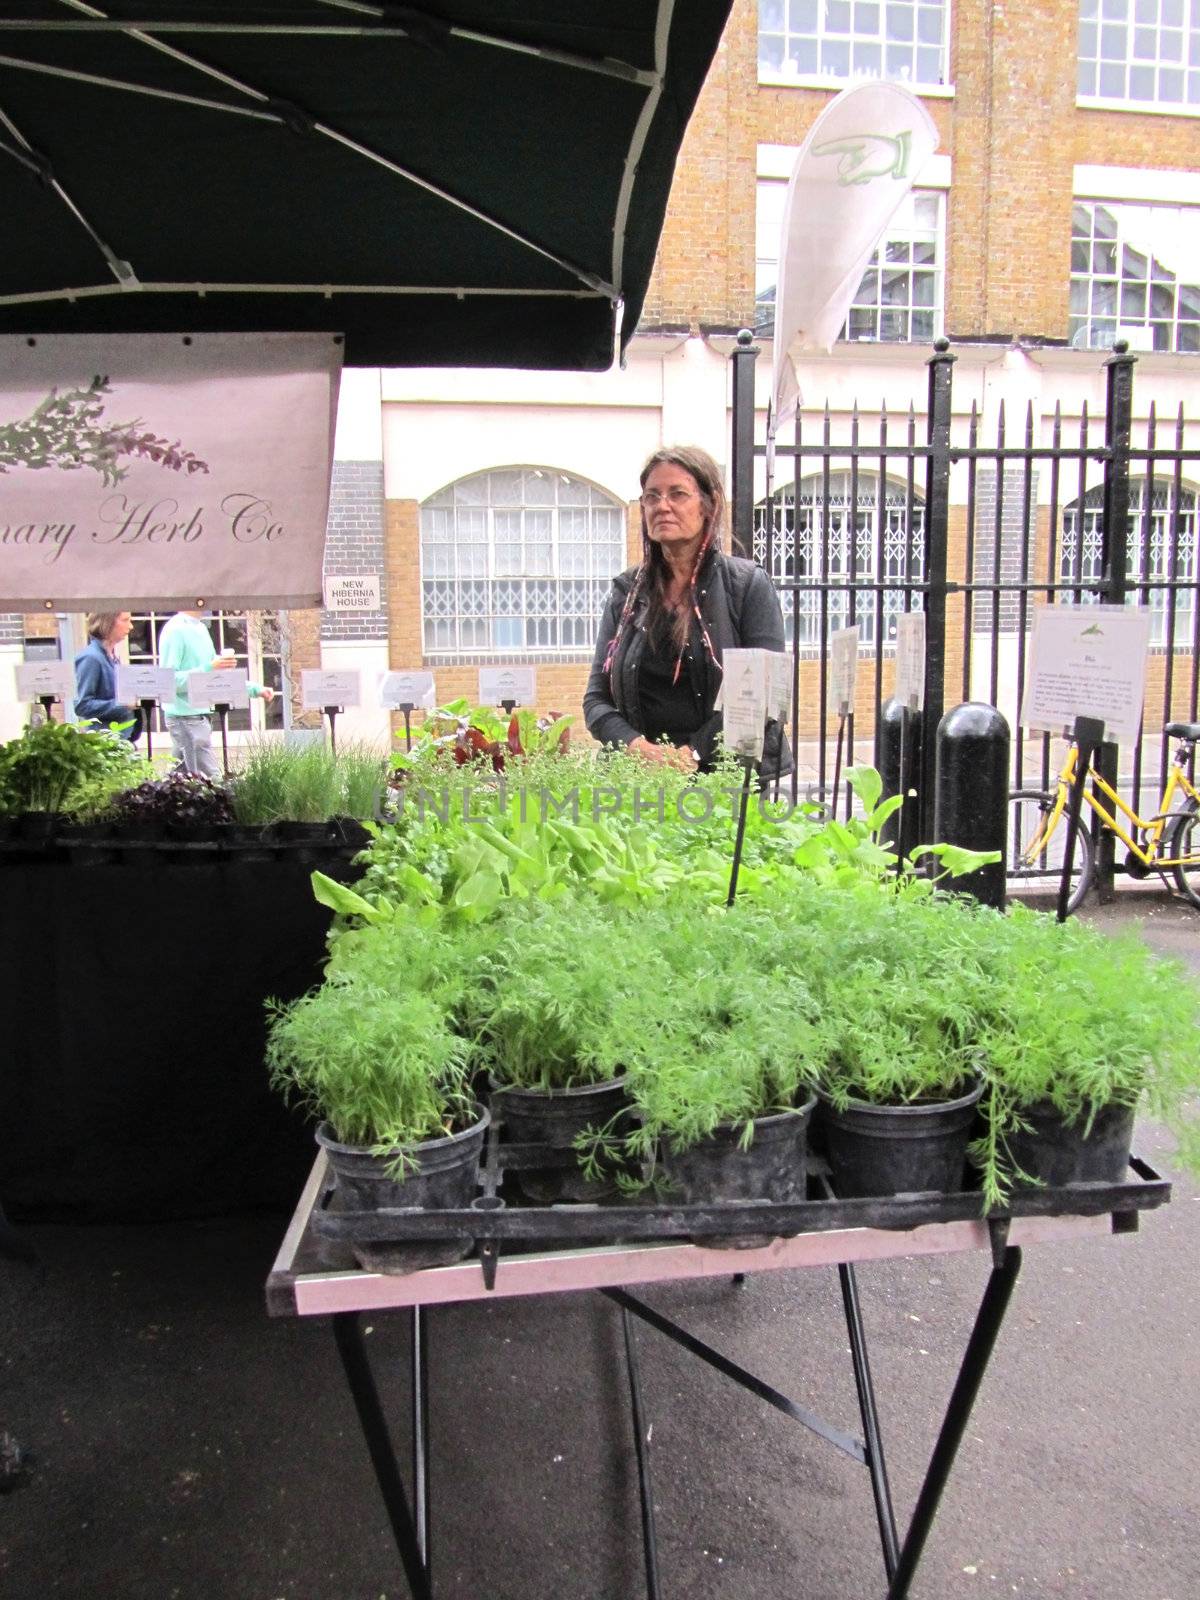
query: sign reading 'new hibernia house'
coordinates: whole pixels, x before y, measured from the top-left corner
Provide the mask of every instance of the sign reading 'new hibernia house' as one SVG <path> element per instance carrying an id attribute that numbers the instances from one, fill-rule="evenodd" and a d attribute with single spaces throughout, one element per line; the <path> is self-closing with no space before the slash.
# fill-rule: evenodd
<path id="1" fill-rule="evenodd" d="M 0 609 L 176 609 L 186 606 L 313 606 L 321 603 L 323 552 L 341 348 L 330 335 L 144 335 L 0 337 Z"/>

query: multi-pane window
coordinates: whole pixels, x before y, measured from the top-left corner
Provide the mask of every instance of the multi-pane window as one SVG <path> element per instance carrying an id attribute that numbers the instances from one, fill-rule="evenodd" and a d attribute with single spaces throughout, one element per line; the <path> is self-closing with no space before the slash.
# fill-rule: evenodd
<path id="1" fill-rule="evenodd" d="M 565 473 L 546 468 L 518 467 L 490 471 L 460 480 L 426 500 L 420 512 L 424 645 L 426 654 L 561 652 L 584 655 L 592 649 L 600 616 L 614 575 L 625 565 L 625 508 L 607 494 Z"/>
<path id="2" fill-rule="evenodd" d="M 839 81 L 882 78 L 929 87 L 945 84 L 946 4 L 941 0 L 818 0 L 758 0 L 759 70 L 763 78 L 829 79 Z"/>
<path id="3" fill-rule="evenodd" d="M 856 341 L 929 342 L 940 332 L 943 300 L 940 254 L 942 197 L 936 190 L 914 190 L 909 193 L 873 255 L 856 292 L 840 337 Z M 787 183 L 761 178 L 757 186 L 756 325 L 760 332 L 773 327 L 780 237 Z"/>
<path id="4" fill-rule="evenodd" d="M 1074 204 L 1072 229 L 1069 338 L 1075 347 L 1108 348 L 1117 337 L 1127 338 L 1134 348 L 1193 352 L 1200 351 L 1200 206 L 1166 206 L 1088 201 Z"/>
<path id="5" fill-rule="evenodd" d="M 1127 591 L 1130 604 L 1145 605 L 1151 614 L 1150 643 L 1155 646 L 1189 650 L 1193 644 L 1197 593 L 1197 492 L 1184 485 L 1177 491 L 1172 479 L 1155 478 L 1147 505 L 1147 479 L 1131 480 L 1127 556 Z M 1084 494 L 1081 514 L 1078 500 L 1064 509 L 1059 564 L 1060 582 L 1080 585 L 1080 601 L 1094 603 L 1103 575 L 1103 486 L 1097 486 Z M 1077 598 L 1068 590 L 1062 597 L 1067 604 Z"/>
<path id="6" fill-rule="evenodd" d="M 921 579 L 925 553 L 924 502 L 914 494 L 911 501 L 906 484 L 885 481 L 881 494 L 879 475 L 865 470 L 858 473 L 855 500 L 851 499 L 852 481 L 849 471 L 831 472 L 827 499 L 823 474 L 802 479 L 799 496 L 790 485 L 774 496 L 774 518 L 769 567 L 767 560 L 768 505 L 765 501 L 754 507 L 754 555 L 777 583 L 799 585 L 780 594 L 788 646 L 797 632 L 801 650 L 818 651 L 824 646 L 821 629 L 822 595 L 826 596 L 826 630 L 858 625 L 860 646 L 874 647 L 881 622 L 884 648 L 895 644 L 897 617 L 907 609 L 921 609 L 920 593 L 909 595 L 906 586 Z"/>
<path id="7" fill-rule="evenodd" d="M 278 613 L 218 611 L 204 621 L 218 654 L 234 654 L 236 667 L 246 670 L 250 681 L 276 690 L 275 698 L 269 705 L 261 699 L 253 699 L 249 708 L 234 708 L 229 714 L 227 727 L 231 732 L 247 731 L 252 727 L 283 728 L 285 719 L 285 697 L 283 693 L 282 644 Z M 128 641 L 129 660 L 132 665 L 158 665 L 159 637 L 172 612 L 135 613 Z"/>
<path id="8" fill-rule="evenodd" d="M 1200 0 L 1080 0 L 1077 88 L 1079 96 L 1167 107 L 1190 107 L 1200 110 Z"/>

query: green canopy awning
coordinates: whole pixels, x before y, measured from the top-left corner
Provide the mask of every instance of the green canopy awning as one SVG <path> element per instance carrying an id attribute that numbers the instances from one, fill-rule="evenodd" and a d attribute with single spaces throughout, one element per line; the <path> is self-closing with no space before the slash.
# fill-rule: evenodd
<path id="1" fill-rule="evenodd" d="M 495 365 L 603 369 L 633 333 L 645 295 L 681 139 L 731 6 L 729 0 L 455 0 L 429 9 L 345 0 L 260 0 L 257 4 L 138 0 L 26 0 L 0 13 L 0 212 L 6 221 L 0 259 L 0 333 L 315 330 L 345 333 L 347 362 L 362 365 Z"/>

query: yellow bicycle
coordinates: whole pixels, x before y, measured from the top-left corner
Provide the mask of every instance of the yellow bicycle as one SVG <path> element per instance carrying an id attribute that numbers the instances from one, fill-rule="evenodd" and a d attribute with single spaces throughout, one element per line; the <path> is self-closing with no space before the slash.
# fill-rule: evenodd
<path id="1" fill-rule="evenodd" d="M 1178 742 L 1156 813 L 1147 819 L 1136 812 L 1092 766 L 1082 798 L 1100 822 L 1127 846 L 1126 870 L 1135 877 L 1172 872 L 1181 895 L 1200 909 L 1200 793 L 1187 774 L 1194 749 L 1200 738 L 1200 723 L 1172 722 L 1165 725 L 1164 733 Z M 1078 747 L 1071 739 L 1062 768 L 1050 790 L 1022 789 L 1010 793 L 1009 872 L 1059 881 L 1065 853 L 1068 798 L 1077 773 Z M 1094 842 L 1081 810 L 1067 908 L 1071 913 L 1082 903 L 1094 875 Z"/>

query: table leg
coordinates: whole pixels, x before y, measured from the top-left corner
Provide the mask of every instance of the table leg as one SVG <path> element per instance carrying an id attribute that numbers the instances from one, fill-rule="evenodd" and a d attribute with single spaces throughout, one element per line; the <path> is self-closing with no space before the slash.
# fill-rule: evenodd
<path id="1" fill-rule="evenodd" d="M 659 1600 L 656 1534 L 649 1457 L 649 1436 L 645 1423 L 641 1399 L 640 1380 L 634 1329 L 628 1308 L 622 1305 L 621 1314 L 630 1391 L 632 1422 L 634 1434 L 640 1497 L 647 1600 Z"/>
<path id="2" fill-rule="evenodd" d="M 893 1578 L 899 1559 L 899 1544 L 868 1355 L 853 1264 L 839 1264 L 839 1274 L 865 1443 L 865 1462 L 870 1474 L 887 1578 Z"/>
<path id="3" fill-rule="evenodd" d="M 431 1583 L 430 1515 L 429 1492 L 429 1418 L 428 1351 L 426 1336 L 426 1308 L 420 1305 L 412 1307 L 411 1354 L 412 1430 L 414 1505 L 417 1545 L 427 1579 Z"/>
<path id="4" fill-rule="evenodd" d="M 408 1501 L 363 1341 L 358 1312 L 343 1312 L 333 1315 L 333 1329 L 336 1343 L 393 1532 L 413 1600 L 432 1600 L 429 1580 L 417 1541 Z"/>
<path id="5" fill-rule="evenodd" d="M 957 1452 L 1020 1271 L 1022 1253 L 1018 1247 L 1006 1248 L 1001 1263 L 991 1272 L 902 1549 L 885 1600 L 905 1600 Z"/>

